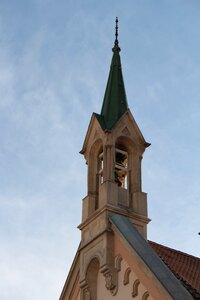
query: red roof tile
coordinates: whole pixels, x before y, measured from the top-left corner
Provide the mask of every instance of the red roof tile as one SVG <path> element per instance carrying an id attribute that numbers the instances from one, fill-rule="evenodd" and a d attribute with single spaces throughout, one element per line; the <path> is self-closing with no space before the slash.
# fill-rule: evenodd
<path id="1" fill-rule="evenodd" d="M 200 296 L 200 258 L 196 257 L 193 256 L 182 252 L 156 243 L 151 241 L 148 242 L 153 249 L 160 257 L 164 262 L 176 276 L 188 289 L 191 288 L 197 291 Z M 200 298 L 195 298 L 198 299 Z"/>

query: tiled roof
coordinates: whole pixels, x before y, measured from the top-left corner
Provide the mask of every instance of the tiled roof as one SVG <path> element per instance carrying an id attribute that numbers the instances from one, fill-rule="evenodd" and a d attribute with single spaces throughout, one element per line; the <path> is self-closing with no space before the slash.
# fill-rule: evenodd
<path id="1" fill-rule="evenodd" d="M 194 299 L 200 299 L 200 258 L 196 257 L 193 256 L 182 252 L 156 243 L 151 241 L 149 241 L 149 243 L 152 248 L 160 257 L 169 268 L 182 283 L 194 297 Z"/>

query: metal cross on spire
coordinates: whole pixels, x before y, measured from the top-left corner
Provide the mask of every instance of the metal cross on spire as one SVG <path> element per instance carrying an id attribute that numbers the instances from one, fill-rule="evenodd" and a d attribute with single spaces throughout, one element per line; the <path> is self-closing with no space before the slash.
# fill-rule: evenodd
<path id="1" fill-rule="evenodd" d="M 115 31 L 115 38 L 114 47 L 112 49 L 113 52 L 117 51 L 120 52 L 121 48 L 120 50 L 118 39 L 118 17 L 116 17 L 115 24 L 116 22 Z"/>

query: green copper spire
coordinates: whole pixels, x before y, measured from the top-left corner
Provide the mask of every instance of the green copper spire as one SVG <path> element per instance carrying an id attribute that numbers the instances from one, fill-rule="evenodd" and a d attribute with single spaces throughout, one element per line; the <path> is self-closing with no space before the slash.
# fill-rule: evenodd
<path id="1" fill-rule="evenodd" d="M 128 109 L 128 107 L 122 73 L 120 57 L 119 53 L 121 49 L 118 44 L 118 18 L 116 18 L 116 27 L 114 47 L 112 48 L 113 54 L 110 70 L 109 76 L 105 93 L 102 107 L 101 111 L 101 115 L 103 118 L 106 129 L 111 129 L 120 118 Z"/>

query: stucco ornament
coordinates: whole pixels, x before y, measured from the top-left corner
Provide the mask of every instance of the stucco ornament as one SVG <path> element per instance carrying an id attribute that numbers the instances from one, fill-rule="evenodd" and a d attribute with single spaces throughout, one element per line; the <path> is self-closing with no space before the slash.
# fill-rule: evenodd
<path id="1" fill-rule="evenodd" d="M 106 289 L 110 291 L 113 296 L 117 294 L 118 288 L 117 284 L 114 282 L 117 280 L 114 280 L 113 275 L 111 272 L 112 271 L 109 271 L 104 274 L 105 278 L 105 287 L 108 288 Z"/>
<path id="2" fill-rule="evenodd" d="M 129 284 L 130 279 L 130 275 L 131 271 L 130 267 L 128 267 L 125 272 L 124 274 L 124 278 L 123 283 L 125 285 Z"/>
<path id="3" fill-rule="evenodd" d="M 91 300 L 90 293 L 88 288 L 84 289 L 84 300 Z"/>
<path id="4" fill-rule="evenodd" d="M 136 279 L 133 284 L 132 296 L 134 299 L 137 295 L 138 297 L 138 289 L 140 282 L 140 280 L 138 279 Z"/>
<path id="5" fill-rule="evenodd" d="M 122 258 L 119 254 L 118 256 L 116 256 L 114 261 L 114 265 L 113 267 L 106 265 L 101 269 L 101 271 L 103 274 L 105 278 L 105 286 L 111 293 L 114 297 L 117 294 L 118 290 L 118 274 L 121 269 L 121 264 Z"/>
<path id="6" fill-rule="evenodd" d="M 149 292 L 147 291 L 143 294 L 142 299 L 143 300 L 147 300 L 149 297 Z"/>
<path id="7" fill-rule="evenodd" d="M 112 281 L 112 274 L 111 273 L 107 273 L 105 276 L 106 286 L 107 289 L 110 290 L 114 289 L 115 286 Z"/>

